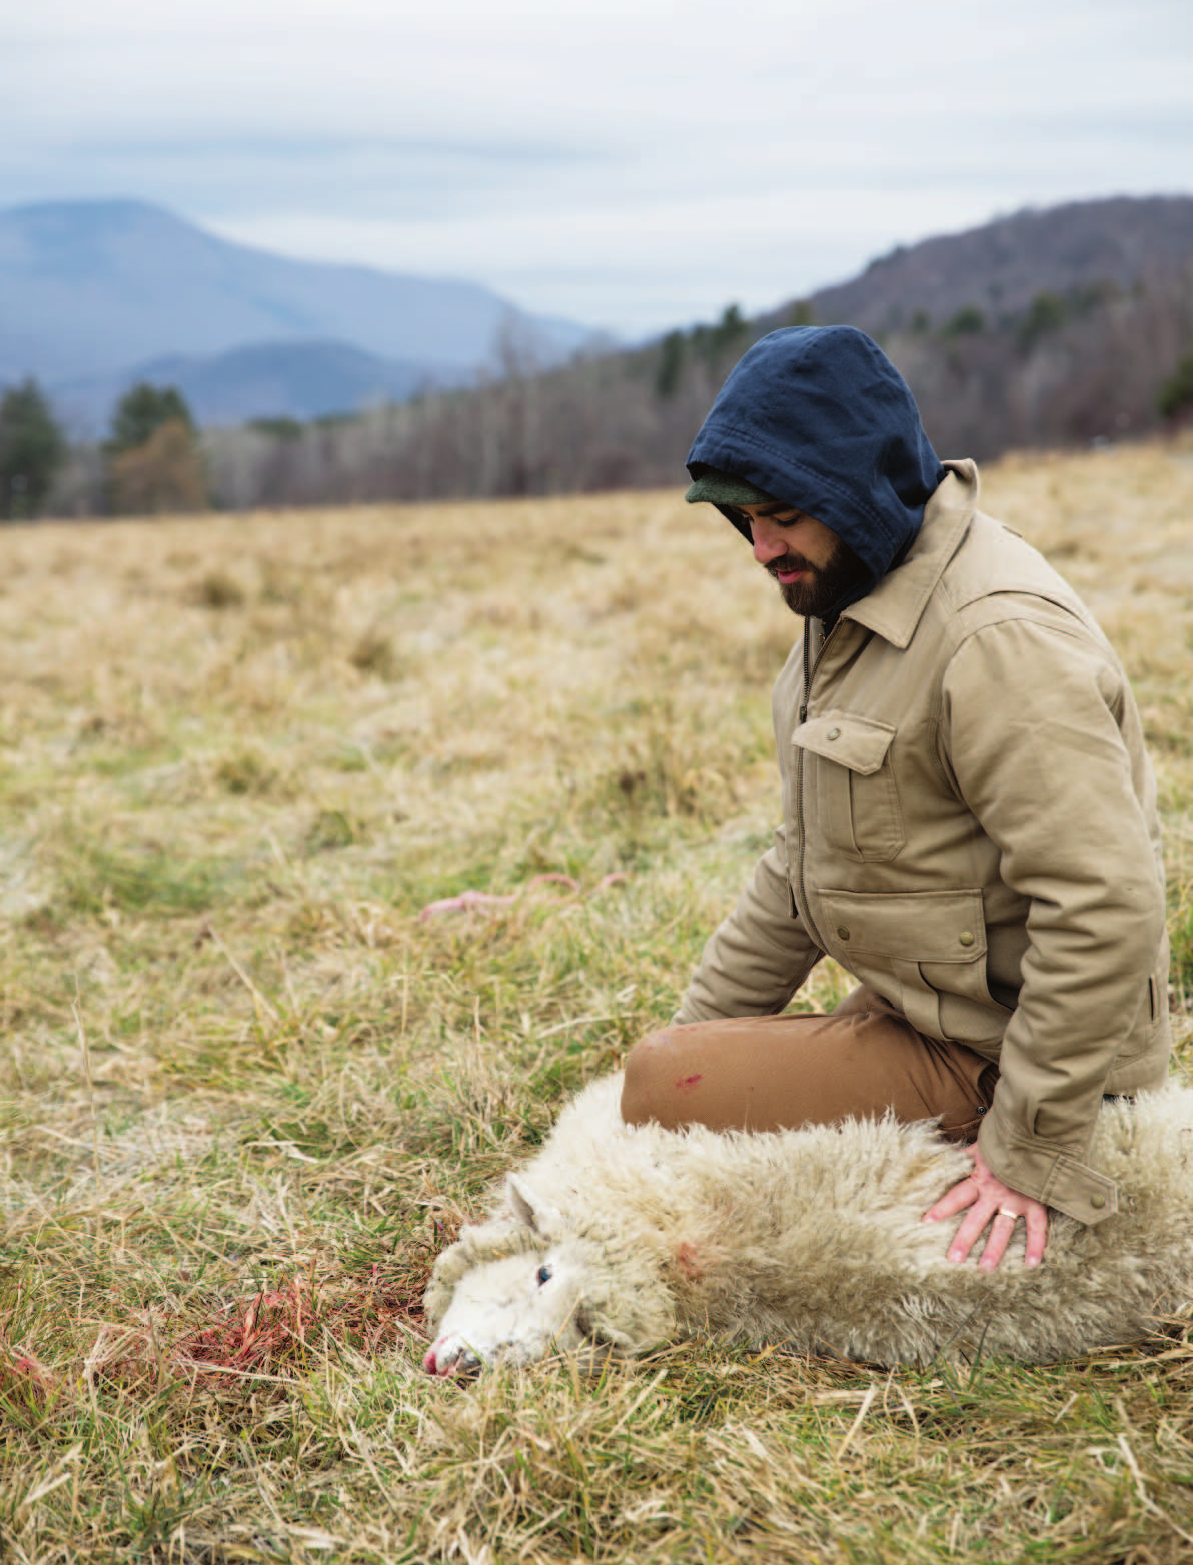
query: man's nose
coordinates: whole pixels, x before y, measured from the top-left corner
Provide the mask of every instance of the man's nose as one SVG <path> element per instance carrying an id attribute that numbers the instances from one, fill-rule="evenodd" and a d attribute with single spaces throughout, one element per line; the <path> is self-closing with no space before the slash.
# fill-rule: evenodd
<path id="1" fill-rule="evenodd" d="M 788 549 L 788 542 L 781 528 L 767 518 L 754 518 L 751 522 L 751 531 L 753 542 L 755 559 L 761 564 L 765 565 L 785 554 Z"/>

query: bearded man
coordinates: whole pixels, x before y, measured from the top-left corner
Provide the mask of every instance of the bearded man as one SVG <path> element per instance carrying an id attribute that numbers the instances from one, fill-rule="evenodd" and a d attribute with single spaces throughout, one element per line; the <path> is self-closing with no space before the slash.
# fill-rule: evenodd
<path id="1" fill-rule="evenodd" d="M 934 1222 L 965 1213 L 948 1252 L 961 1263 L 985 1234 L 980 1265 L 998 1266 L 1019 1219 L 1025 1220 L 1024 1263 L 1038 1266 L 1046 1249 L 1048 1207 L 1092 1225 L 1116 1211 L 1116 1184 L 1088 1162 L 1092 1131 L 1104 1096 L 1128 1096 L 1164 1083 L 1170 1050 L 1164 893 L 1155 784 L 1135 703 L 1118 658 L 1079 597 L 1030 545 L 981 511 L 976 464 L 936 458 L 908 387 L 876 344 L 852 327 L 776 331 L 753 346 L 728 378 L 690 452 L 688 501 L 714 503 L 748 541 L 804 628 L 772 695 L 785 818 L 733 912 L 710 939 L 674 1023 L 640 1042 L 629 1054 L 622 1110 L 627 1121 L 762 1131 L 894 1113 L 900 1120 L 938 1119 L 942 1134 L 969 1146 L 974 1169 L 924 1216 Z M 825 954 L 846 968 L 859 985 L 829 1016 L 784 1011 Z"/>

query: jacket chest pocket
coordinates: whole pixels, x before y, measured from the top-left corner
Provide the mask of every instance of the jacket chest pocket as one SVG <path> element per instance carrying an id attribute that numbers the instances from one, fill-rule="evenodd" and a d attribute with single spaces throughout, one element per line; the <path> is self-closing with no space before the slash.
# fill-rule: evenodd
<path id="1" fill-rule="evenodd" d="M 803 786 L 802 793 L 805 830 L 813 832 L 836 852 L 861 861 L 886 861 L 894 859 L 905 845 L 906 831 L 889 751 L 897 729 L 871 718 L 831 710 L 798 726 L 793 733 L 797 767 L 802 763 Z"/>

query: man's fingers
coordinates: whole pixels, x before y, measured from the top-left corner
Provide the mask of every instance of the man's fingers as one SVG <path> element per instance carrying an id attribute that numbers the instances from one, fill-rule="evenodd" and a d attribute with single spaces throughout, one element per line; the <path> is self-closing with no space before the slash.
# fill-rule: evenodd
<path id="1" fill-rule="evenodd" d="M 995 1213 L 988 1242 L 979 1263 L 980 1267 L 985 1270 L 993 1270 L 1001 1261 L 1014 1230 L 1018 1215 L 1008 1210 L 1000 1210 Z"/>
<path id="2" fill-rule="evenodd" d="M 1026 1218 L 1027 1237 L 1026 1244 L 1025 1264 L 1030 1267 L 1038 1266 L 1042 1260 L 1048 1236 L 1048 1220 L 1046 1210 L 1037 1207 L 1028 1212 Z"/>
<path id="3" fill-rule="evenodd" d="M 1044 1254 L 1048 1231 L 1047 1212 L 1043 1205 L 1003 1185 L 975 1157 L 976 1173 L 951 1188 L 924 1216 L 924 1221 L 937 1221 L 954 1216 L 967 1207 L 968 1211 L 954 1237 L 947 1253 L 950 1263 L 959 1264 L 965 1261 L 988 1226 L 990 1231 L 979 1262 L 982 1269 L 992 1272 L 1003 1259 L 1018 1221 L 1025 1220 L 1025 1244 L 1024 1265 L 1031 1267 L 1039 1266 Z"/>
<path id="4" fill-rule="evenodd" d="M 948 1252 L 948 1261 L 959 1264 L 964 1261 L 990 1220 L 991 1212 L 985 1204 L 981 1203 L 971 1210 L 958 1230 Z"/>
<path id="5" fill-rule="evenodd" d="M 925 1214 L 925 1221 L 936 1221 L 954 1216 L 979 1198 L 979 1192 L 975 1180 L 968 1178 L 954 1187 Z"/>

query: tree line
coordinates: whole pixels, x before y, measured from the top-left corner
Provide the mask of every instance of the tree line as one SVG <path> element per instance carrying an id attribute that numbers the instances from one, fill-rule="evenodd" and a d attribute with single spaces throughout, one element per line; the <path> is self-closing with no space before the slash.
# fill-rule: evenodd
<path id="1" fill-rule="evenodd" d="M 177 388 L 138 383 L 114 407 L 108 438 L 98 447 L 71 447 L 36 379 L 29 378 L 0 397 L 0 520 L 27 521 L 43 514 L 142 514 L 205 509 L 212 503 L 201 439 L 190 411 Z"/>
<path id="2" fill-rule="evenodd" d="M 515 496 L 665 485 L 682 481 L 686 449 L 730 367 L 758 335 L 779 325 L 814 323 L 814 307 L 805 302 L 752 322 L 731 305 L 717 322 L 674 331 L 640 349 L 578 357 L 566 365 L 544 370 L 528 346 L 504 339 L 498 372 L 469 388 L 425 394 L 352 414 L 303 422 L 283 417 L 200 431 L 177 388 L 138 384 L 118 401 L 104 442 L 71 448 L 35 380 L 9 389 L 0 401 L 0 516 L 132 514 L 373 501 Z M 1193 419 L 1193 274 L 1168 273 L 1147 278 L 1131 289 L 1089 284 L 1067 295 L 1040 293 L 1018 314 L 996 319 L 972 305 L 935 324 L 922 312 L 881 340 L 916 394 L 930 436 L 941 455 L 987 458 L 1011 448 L 1078 444 L 1137 436 Z"/>

